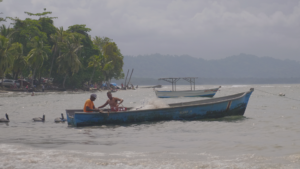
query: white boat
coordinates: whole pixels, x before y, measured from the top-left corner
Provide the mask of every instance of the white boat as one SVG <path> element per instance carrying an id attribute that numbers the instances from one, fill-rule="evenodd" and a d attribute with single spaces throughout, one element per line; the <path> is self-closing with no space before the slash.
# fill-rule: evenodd
<path id="1" fill-rule="evenodd" d="M 166 98 L 183 97 L 213 97 L 219 89 L 220 87 L 218 88 L 207 89 L 201 90 L 194 90 L 176 91 L 161 91 L 155 90 L 156 96 L 160 98 Z"/>
<path id="2" fill-rule="evenodd" d="M 172 84 L 172 91 L 159 91 L 155 90 L 156 96 L 160 98 L 165 98 L 184 97 L 213 97 L 219 89 L 222 86 L 220 86 L 217 88 L 207 89 L 199 90 L 195 90 L 195 79 L 197 79 L 197 77 L 181 77 L 183 78 L 177 77 L 173 77 L 169 78 L 161 78 L 158 80 L 163 80 Z M 181 79 L 182 79 L 189 82 L 191 87 L 191 90 L 181 91 L 176 91 L 176 82 Z"/>

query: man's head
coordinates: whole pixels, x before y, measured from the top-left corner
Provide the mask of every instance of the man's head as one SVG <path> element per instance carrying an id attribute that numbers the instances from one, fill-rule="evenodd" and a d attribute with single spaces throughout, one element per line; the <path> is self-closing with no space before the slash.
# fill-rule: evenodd
<path id="1" fill-rule="evenodd" d="M 90 99 L 92 101 L 96 100 L 97 96 L 96 94 L 91 94 Z"/>
<path id="2" fill-rule="evenodd" d="M 112 99 L 112 95 L 110 91 L 108 92 L 107 93 L 107 97 L 110 99 Z"/>

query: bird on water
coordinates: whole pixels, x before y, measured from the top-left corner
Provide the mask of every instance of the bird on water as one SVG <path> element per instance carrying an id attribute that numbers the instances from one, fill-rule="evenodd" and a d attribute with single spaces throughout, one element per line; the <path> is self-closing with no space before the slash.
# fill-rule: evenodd
<path id="1" fill-rule="evenodd" d="M 9 118 L 7 114 L 5 114 L 6 118 L 5 120 L 5 118 L 1 118 L 0 121 L 1 122 L 9 122 Z"/>
<path id="2" fill-rule="evenodd" d="M 40 117 L 38 117 L 31 119 L 35 122 L 44 122 L 45 120 L 45 115 L 44 114 L 42 118 Z"/>
<path id="3" fill-rule="evenodd" d="M 54 122 L 55 121 L 57 123 L 61 122 L 65 122 L 66 120 L 63 115 L 63 114 L 62 112 L 61 117 L 55 118 Z"/>

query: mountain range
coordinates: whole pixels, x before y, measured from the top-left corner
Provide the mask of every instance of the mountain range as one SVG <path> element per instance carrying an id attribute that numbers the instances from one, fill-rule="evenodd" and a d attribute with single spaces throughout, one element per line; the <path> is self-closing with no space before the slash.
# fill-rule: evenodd
<path id="1" fill-rule="evenodd" d="M 123 70 L 126 76 L 128 69 L 134 69 L 133 78 L 150 78 L 173 77 L 188 77 L 211 78 L 300 78 L 300 64 L 298 61 L 277 59 L 270 57 L 259 57 L 254 55 L 242 54 L 232 56 L 216 60 L 205 60 L 201 58 L 197 58 L 186 55 L 176 56 L 156 54 L 152 54 L 152 55 L 124 56 L 124 63 Z"/>

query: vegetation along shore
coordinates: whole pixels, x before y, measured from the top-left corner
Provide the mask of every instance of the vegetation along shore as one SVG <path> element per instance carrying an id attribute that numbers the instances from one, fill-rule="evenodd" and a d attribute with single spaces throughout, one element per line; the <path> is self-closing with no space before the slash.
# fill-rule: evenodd
<path id="1" fill-rule="evenodd" d="M 26 79 L 31 87 L 37 86 L 43 83 L 43 79 L 51 79 L 51 86 L 58 88 L 66 89 L 83 88 L 84 84 L 101 84 L 104 82 L 110 82 L 111 78 L 118 79 L 123 78 L 124 74 L 122 70 L 123 64 L 123 55 L 115 42 L 111 38 L 98 36 L 92 37 L 89 33 L 91 29 L 82 24 L 69 25 L 68 29 L 54 26 L 54 21 L 58 17 L 51 17 L 52 12 L 44 10 L 42 13 L 35 13 L 25 12 L 29 17 L 23 20 L 16 17 L 10 17 L 0 18 L 0 22 L 4 23 L 11 22 L 11 26 L 5 26 L 8 24 L 2 24 L 0 31 L 0 75 L 2 88 L 4 88 L 3 83 L 3 79 Z"/>

